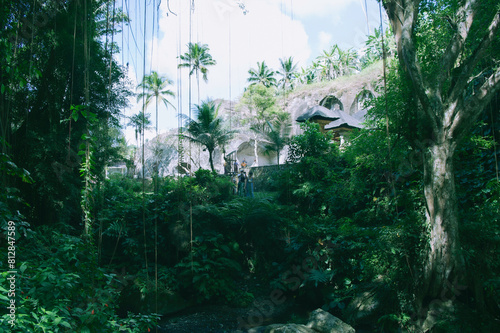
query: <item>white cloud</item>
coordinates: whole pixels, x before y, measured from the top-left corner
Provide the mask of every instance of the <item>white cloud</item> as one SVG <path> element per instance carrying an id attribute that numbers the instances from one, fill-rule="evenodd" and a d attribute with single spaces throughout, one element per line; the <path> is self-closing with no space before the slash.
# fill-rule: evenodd
<path id="1" fill-rule="evenodd" d="M 324 31 L 320 31 L 318 35 L 319 44 L 319 48 L 323 50 L 328 50 L 332 44 L 332 40 L 333 36 L 331 34 Z"/>
<path id="2" fill-rule="evenodd" d="M 338 29 L 341 20 L 347 24 L 342 29 L 353 29 L 350 25 L 353 10 L 362 15 L 362 3 L 358 0 L 243 0 L 248 13 L 244 15 L 236 0 L 195 0 L 195 11 L 191 14 L 192 26 L 192 42 L 200 41 L 208 45 L 217 65 L 209 68 L 208 83 L 200 81 L 201 101 L 208 97 L 228 99 L 231 85 L 231 99 L 235 101 L 247 85 L 248 70 L 264 59 L 272 69 L 278 69 L 279 58 L 293 56 L 299 67 L 305 67 L 309 58 L 334 43 L 342 43 L 338 35 L 350 35 Z M 186 0 L 161 1 L 161 15 L 159 23 L 159 40 L 148 41 L 147 49 L 147 71 L 151 68 L 175 81 L 175 85 L 171 88 L 177 95 L 177 84 L 182 81 L 182 101 L 181 106 L 184 114 L 188 114 L 188 69 L 182 69 L 182 75 L 179 79 L 177 55 L 186 52 L 189 39 L 190 1 Z M 175 111 L 162 105 L 159 111 L 159 122 L 160 132 L 177 127 L 178 122 Z M 364 24 L 359 23 L 358 33 L 347 42 L 353 43 L 364 38 Z M 196 80 L 193 76 L 192 85 L 192 99 L 194 105 L 198 102 Z M 135 104 L 127 113 L 137 113 L 141 107 Z M 130 53 L 135 53 L 133 43 L 129 41 Z M 151 106 L 152 122 L 155 123 L 154 108 Z M 167 4 L 174 13 L 167 16 Z M 349 10 L 345 10 L 355 2 L 360 2 Z M 374 8 L 377 9 L 375 0 L 370 0 Z M 153 46 L 154 53 L 151 60 L 150 50 Z M 179 97 L 171 102 L 177 106 Z M 137 60 L 137 66 L 142 65 L 142 60 Z M 136 30 L 136 36 L 140 39 L 140 33 Z M 307 32 L 303 24 L 307 24 Z M 143 42 L 138 40 L 139 46 Z"/>
<path id="3" fill-rule="evenodd" d="M 309 17 L 307 16 L 322 17 L 330 16 L 333 14 L 338 15 L 336 14 L 348 5 L 348 4 L 357 0 L 286 0 L 272 0 L 273 3 L 283 8 L 283 11 L 289 15 L 300 17 Z"/>
<path id="4" fill-rule="evenodd" d="M 231 97 L 234 101 L 243 91 L 247 84 L 248 70 L 259 62 L 264 60 L 269 67 L 278 70 L 279 58 L 291 56 L 301 65 L 305 65 L 311 53 L 306 32 L 302 23 L 282 14 L 279 7 L 264 0 L 254 0 L 246 5 L 248 12 L 245 16 L 242 10 L 231 0 L 197 1 L 191 17 L 192 25 L 192 42 L 199 41 L 208 45 L 212 56 L 217 61 L 217 65 L 209 67 L 208 84 L 200 80 L 200 93 L 202 102 L 208 97 L 229 99 L 229 81 L 231 77 Z M 176 92 L 178 78 L 179 30 L 180 28 L 180 54 L 185 54 L 189 40 L 189 1 L 170 1 L 170 9 L 178 15 L 167 15 L 167 1 L 162 2 L 162 16 L 160 20 L 160 38 L 153 47 L 155 51 L 152 58 L 152 69 L 176 81 L 176 86 L 171 88 Z M 166 129 L 178 126 L 173 110 L 165 110 L 162 105 L 159 118 L 160 128 Z M 183 113 L 188 113 L 187 101 L 188 93 L 188 69 L 182 69 L 182 85 Z M 196 77 L 192 77 L 192 104 L 198 104 Z M 172 103 L 177 106 L 177 100 Z M 154 113 L 152 119 L 154 124 Z"/>

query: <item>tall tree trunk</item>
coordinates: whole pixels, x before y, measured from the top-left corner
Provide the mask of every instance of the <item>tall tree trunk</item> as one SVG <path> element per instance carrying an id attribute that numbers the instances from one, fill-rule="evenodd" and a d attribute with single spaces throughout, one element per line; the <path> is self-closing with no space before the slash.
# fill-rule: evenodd
<path id="1" fill-rule="evenodd" d="M 456 297 L 460 295 L 460 290 L 464 289 L 463 285 L 465 273 L 465 261 L 460 249 L 458 210 L 453 165 L 453 157 L 456 146 L 456 139 L 449 138 L 435 143 L 431 144 L 424 159 L 424 192 L 426 203 L 426 226 L 428 241 L 425 255 L 426 259 L 424 263 L 422 283 L 420 291 L 417 295 L 418 322 L 420 327 L 425 331 L 432 329 L 438 320 L 454 314 L 456 310 Z"/>
<path id="2" fill-rule="evenodd" d="M 213 163 L 213 151 L 211 150 L 207 151 L 209 152 L 209 161 L 212 172 L 215 173 L 215 169 Z"/>
<path id="3" fill-rule="evenodd" d="M 254 133 L 254 157 L 255 161 L 254 166 L 259 166 L 258 155 L 258 142 L 257 135 L 258 134 Z"/>
<path id="4" fill-rule="evenodd" d="M 500 90 L 500 68 L 489 68 L 491 74 L 479 64 L 488 54 L 495 39 L 500 25 L 500 8 L 496 7 L 496 13 L 491 17 L 491 21 L 477 21 L 485 28 L 482 36 L 476 35 L 469 37 L 473 21 L 481 5 L 480 0 L 468 0 L 457 2 L 456 12 L 450 20 L 453 30 L 445 44 L 431 52 L 444 51 L 440 57 L 433 61 L 438 63 L 436 71 L 425 71 L 427 59 L 419 55 L 419 46 L 423 43 L 417 43 L 416 38 L 420 29 L 418 21 L 421 0 L 386 0 L 382 2 L 386 10 L 394 35 L 400 64 L 413 84 L 413 90 L 422 105 L 419 112 L 420 124 L 428 133 L 432 133 L 433 142 L 428 145 L 424 163 L 424 191 L 427 208 L 426 225 L 428 234 L 427 257 L 424 264 L 421 289 L 417 291 L 419 314 L 426 318 L 422 326 L 424 331 L 431 329 L 435 321 L 436 309 L 447 309 L 453 311 L 456 296 L 465 271 L 465 262 L 460 250 L 458 226 L 458 210 L 454 179 L 453 156 L 457 144 L 468 132 L 495 93 Z M 476 73 L 482 70 L 483 82 L 469 94 L 470 83 L 477 78 Z M 428 136 L 424 134 L 420 139 L 425 140 Z"/>
<path id="5" fill-rule="evenodd" d="M 197 85 L 198 100 L 198 104 L 199 106 L 201 102 L 200 101 L 200 86 L 199 77 L 199 73 L 200 72 L 196 71 Z"/>
<path id="6" fill-rule="evenodd" d="M 158 125 L 158 95 L 156 95 L 155 103 L 156 115 L 156 146 L 157 150 L 154 157 L 155 158 L 154 163 L 154 193 L 157 194 L 158 190 L 158 185 L 160 157 L 158 153 L 159 147 Z"/>
<path id="7" fill-rule="evenodd" d="M 433 143 L 429 148 L 424 164 L 424 191 L 426 202 L 426 224 L 429 240 L 427 252 L 427 260 L 424 267 L 423 294 L 424 298 L 424 304 L 433 300 L 448 296 L 442 294 L 449 284 L 457 282 L 457 278 L 461 279 L 464 272 L 464 261 L 460 249 L 458 226 L 458 210 L 453 167 L 453 157 L 456 144 L 453 139 L 445 139 L 438 143 Z"/>

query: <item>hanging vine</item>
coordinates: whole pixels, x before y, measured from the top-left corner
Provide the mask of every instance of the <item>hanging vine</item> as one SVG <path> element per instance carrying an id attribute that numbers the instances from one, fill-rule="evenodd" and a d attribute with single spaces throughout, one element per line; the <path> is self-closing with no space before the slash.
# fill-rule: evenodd
<path id="1" fill-rule="evenodd" d="M 80 204 L 82 211 L 82 219 L 84 226 L 84 236 L 91 236 L 93 219 L 92 214 L 92 192 L 97 180 L 97 175 L 96 177 L 93 155 L 95 151 L 95 139 L 93 135 L 95 125 L 99 122 L 95 113 L 88 111 L 87 107 L 83 105 L 72 105 L 70 109 L 71 113 L 71 117 L 65 121 L 74 121 L 75 123 L 82 117 L 86 123 L 86 129 L 81 138 L 82 142 L 79 147 L 78 155 L 82 157 L 82 160 L 80 168 L 80 176 L 84 184 L 81 191 Z"/>

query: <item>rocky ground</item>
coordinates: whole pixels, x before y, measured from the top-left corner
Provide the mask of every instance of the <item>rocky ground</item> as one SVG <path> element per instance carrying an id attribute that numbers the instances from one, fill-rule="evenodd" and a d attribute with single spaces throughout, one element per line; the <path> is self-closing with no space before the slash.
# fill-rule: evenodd
<path id="1" fill-rule="evenodd" d="M 247 312 L 247 308 L 232 308 L 227 306 L 209 305 L 192 308 L 169 318 L 167 318 L 160 324 L 161 332 L 190 333 L 196 332 L 205 333 L 219 333 L 234 332 L 238 331 L 238 317 L 244 318 Z"/>
<path id="2" fill-rule="evenodd" d="M 230 332 L 241 333 L 245 332 L 252 333 L 258 333 L 277 330 L 275 332 L 299 332 L 303 333 L 332 332 L 337 332 L 354 333 L 355 331 L 352 327 L 325 311 L 318 309 L 308 314 L 309 320 L 305 321 L 301 324 L 292 323 L 286 324 L 291 318 L 287 320 L 283 317 L 286 313 L 280 313 L 276 316 L 265 318 L 258 327 L 242 327 L 242 323 L 248 323 L 249 314 L 252 313 L 253 308 L 245 308 L 237 309 L 226 306 L 203 306 L 201 307 L 193 308 L 186 312 L 165 320 L 161 325 L 160 332 L 184 333 L 226 333 Z M 278 311 L 289 311 L 293 309 L 286 306 Z M 280 315 L 283 319 L 279 320 Z"/>
<path id="3" fill-rule="evenodd" d="M 282 304 L 276 305 L 271 303 L 271 291 L 256 281 L 246 282 L 252 286 L 248 287 L 256 299 L 246 307 L 233 307 L 226 305 L 218 305 L 208 304 L 191 307 L 182 311 L 163 318 L 160 324 L 160 332 L 185 333 L 215 333 L 238 332 L 246 332 L 248 328 L 255 326 L 259 326 L 282 322 L 295 321 L 301 316 L 307 318 L 307 311 L 298 307 L 293 298 L 288 299 Z M 259 306 L 265 314 L 264 316 L 258 311 Z M 270 304 L 273 308 L 268 308 Z"/>
<path id="4" fill-rule="evenodd" d="M 303 302 L 288 294 L 275 297 L 274 290 L 264 281 L 249 277 L 241 281 L 237 287 L 252 293 L 255 297 L 254 301 L 245 307 L 241 307 L 213 304 L 206 304 L 194 306 L 164 317 L 159 325 L 159 332 L 180 333 L 245 333 L 249 332 L 254 333 L 263 332 L 266 325 L 291 323 L 298 324 L 306 324 L 311 321 L 310 314 L 316 310 L 317 306 L 305 307 Z M 288 332 L 300 332 L 289 327 L 284 327 Z M 283 302 L 271 302 L 275 299 L 283 300 Z M 367 332 L 362 329 L 357 332 Z M 261 327 L 256 329 L 253 327 Z"/>

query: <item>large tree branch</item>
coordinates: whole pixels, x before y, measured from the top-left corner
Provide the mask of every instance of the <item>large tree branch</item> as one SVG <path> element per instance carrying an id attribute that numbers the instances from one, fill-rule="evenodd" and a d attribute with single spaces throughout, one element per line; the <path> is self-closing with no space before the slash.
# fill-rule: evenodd
<path id="1" fill-rule="evenodd" d="M 418 15 L 420 0 L 389 0 L 383 2 L 385 8 L 389 18 L 394 34 L 398 52 L 398 57 L 401 65 L 408 73 L 413 84 L 413 86 L 427 116 L 434 133 L 437 132 L 441 124 L 441 115 L 435 112 L 441 108 L 432 107 L 436 101 L 432 102 L 429 96 L 440 96 L 433 93 L 427 83 L 425 82 L 417 56 L 413 34 L 414 28 Z"/>
<path id="2" fill-rule="evenodd" d="M 458 9 L 456 17 L 458 22 L 451 22 L 452 26 L 455 31 L 445 51 L 441 60 L 440 72 L 437 76 L 437 85 L 436 90 L 441 92 L 442 85 L 450 76 L 451 70 L 452 70 L 459 55 L 462 50 L 472 25 L 475 13 L 478 7 L 478 0 L 468 0 Z"/>
<path id="3" fill-rule="evenodd" d="M 456 80 L 450 88 L 450 91 L 448 101 L 455 101 L 461 96 L 468 83 L 479 60 L 481 59 L 495 37 L 500 24 L 500 9 L 498 9 L 493 18 L 486 33 L 480 43 L 477 47 L 458 69 L 458 73 L 456 75 Z"/>
<path id="4" fill-rule="evenodd" d="M 500 90 L 500 68 L 497 69 L 472 96 L 463 100 L 459 101 L 459 103 L 453 111 L 453 117 L 449 129 L 451 137 L 461 138 L 468 129 L 475 121 L 491 100 L 496 93 Z"/>

